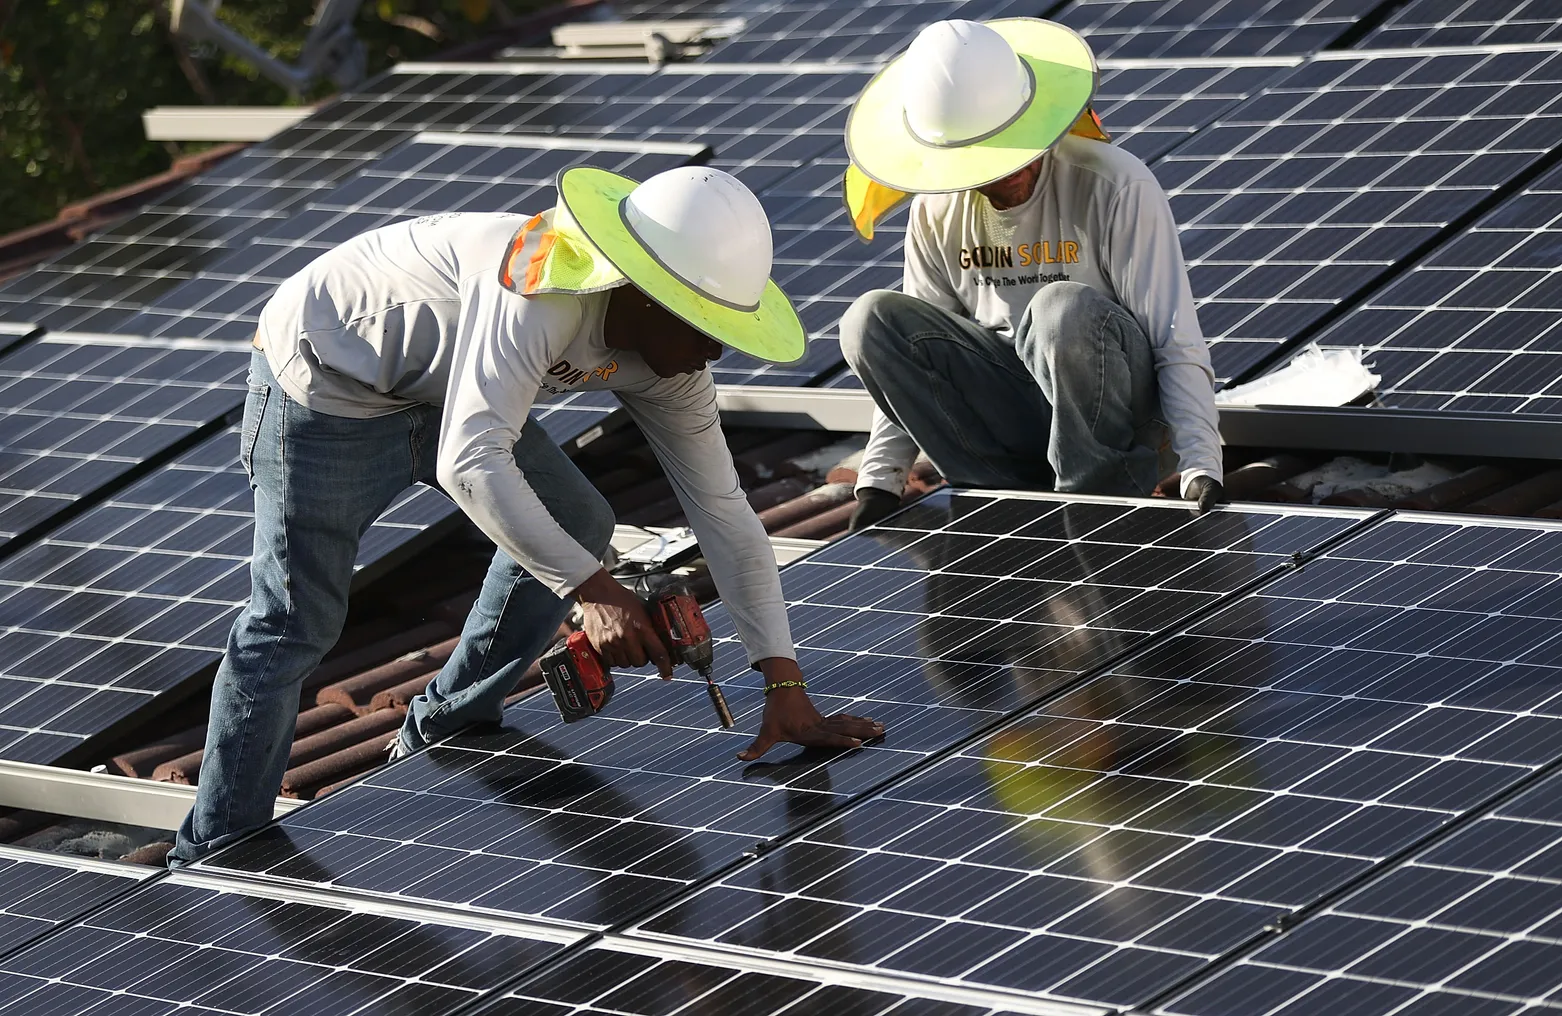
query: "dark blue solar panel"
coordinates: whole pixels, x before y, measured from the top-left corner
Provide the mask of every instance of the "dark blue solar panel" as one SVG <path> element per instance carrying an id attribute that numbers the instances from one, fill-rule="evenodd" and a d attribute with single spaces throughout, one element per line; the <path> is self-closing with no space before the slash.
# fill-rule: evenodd
<path id="1" fill-rule="evenodd" d="M 1447 241 L 1400 278 L 1376 293 L 1320 337 L 1320 344 L 1365 348 L 1367 361 L 1382 379 L 1377 389 L 1379 403 L 1390 407 L 1546 415 L 1562 414 L 1562 212 L 1562 171 L 1553 170 L 1500 204 L 1465 231 Z"/>
<path id="2" fill-rule="evenodd" d="M 1281 0 L 1076 0 L 1051 16 L 1083 34 L 1098 56 L 1122 58 L 1285 55 L 1310 53 L 1324 48 L 1377 6 L 1374 0 L 1304 0 L 1300 3 Z"/>
<path id="3" fill-rule="evenodd" d="M 1239 963 L 1209 977 L 1156 1011 L 1181 1016 L 1224 1016 L 1237 1013 L 1338 1012 L 1363 1015 L 1396 1013 L 1494 1016 L 1551 1011 L 1562 987 L 1562 777 L 1552 775 L 1533 789 L 1423 849 L 1338 902 L 1309 917 Z"/>
<path id="4" fill-rule="evenodd" d="M 242 404 L 249 353 L 219 348 L 180 347 L 51 336 L 18 349 L 0 359 L 0 548 L 19 535 L 40 529 L 146 462 L 217 421 Z"/>
<path id="5" fill-rule="evenodd" d="M 248 562 L 252 545 L 252 499 L 247 478 L 237 460 L 236 429 L 209 439 L 0 563 L 0 758 L 47 763 L 66 756 L 208 669 L 221 657 L 232 621 L 249 597 Z M 358 563 L 359 570 L 383 568 L 424 532 L 455 514 L 454 505 L 439 492 L 419 485 L 398 499 L 362 538 Z"/>
<path id="6" fill-rule="evenodd" d="M 1144 1003 L 1297 910 L 1354 880 L 1562 756 L 1562 636 L 1562 597 L 1553 558 L 1562 551 L 1562 527 L 1544 524 L 1487 525 L 1454 519 L 1405 517 L 1384 522 L 1248 594 L 1099 678 L 1077 686 L 706 889 L 636 927 L 634 935 L 688 939 L 759 955 L 785 955 L 1124 1008 Z"/>
<path id="7" fill-rule="evenodd" d="M 1314 61 L 1220 118 L 1153 166 L 1171 195 L 1203 330 L 1209 338 L 1217 377 L 1237 377 L 1314 326 L 1337 305 L 1355 296 L 1551 150 L 1562 127 L 1562 111 L 1544 109 L 1562 89 L 1562 54 L 1547 52 L 1437 54 L 1361 59 L 1340 51 Z"/>
<path id="8" fill-rule="evenodd" d="M 846 539 L 782 571 L 794 636 L 819 709 L 877 717 L 892 728 L 886 743 L 843 755 L 782 749 L 764 763 L 745 765 L 734 758 L 756 726 L 763 699 L 724 609 L 707 613 L 718 637 L 717 675 L 725 680 L 738 729 L 715 727 L 700 681 L 681 679 L 670 685 L 625 674 L 605 715 L 565 726 L 545 697 L 511 708 L 503 731 L 454 739 L 291 814 L 270 832 L 215 856 L 203 868 L 253 872 L 278 881 L 358 890 L 599 928 L 624 921 L 736 859 L 755 843 L 796 829 L 1138 643 L 1361 520 L 1364 515 L 1235 508 L 1202 517 L 1171 504 L 944 493 L 896 517 L 891 528 Z M 402 859 L 426 874 L 409 881 Z"/>
<path id="9" fill-rule="evenodd" d="M 38 945 L 0 959 L 0 1011 L 21 1014 L 134 1014 L 285 1013 L 303 1016 L 348 1014 L 448 1014 L 561 950 L 568 938 L 479 926 L 452 916 L 389 912 L 328 898 L 280 899 L 252 889 L 175 876 L 143 888 Z"/>
<path id="10" fill-rule="evenodd" d="M 1562 20 L 1554 0 L 1410 0 L 1393 11 L 1383 23 L 1365 36 L 1358 44 L 1361 48 L 1378 47 L 1482 46 L 1537 43 L 1562 40 Z"/>

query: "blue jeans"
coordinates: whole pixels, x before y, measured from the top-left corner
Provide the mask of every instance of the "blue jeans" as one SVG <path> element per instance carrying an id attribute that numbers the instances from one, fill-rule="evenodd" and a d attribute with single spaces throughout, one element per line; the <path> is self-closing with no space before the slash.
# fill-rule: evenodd
<path id="1" fill-rule="evenodd" d="M 1149 495 L 1160 478 L 1158 450 L 1164 433 L 1149 339 L 1129 312 L 1089 286 L 1060 280 L 1037 290 L 1011 339 L 926 302 L 892 291 L 872 291 L 856 300 L 841 321 L 841 345 L 845 357 L 881 410 L 910 434 L 945 478 L 958 487 L 1053 489 L 1061 492 L 1131 495 Z"/>
<path id="2" fill-rule="evenodd" d="M 425 405 L 367 420 L 314 413 L 291 399 L 276 381 L 262 353 L 252 359 L 239 456 L 254 490 L 255 522 L 250 606 L 235 622 L 213 689 L 206 745 L 195 804 L 179 830 L 169 865 L 188 864 L 269 821 L 290 753 L 302 682 L 335 643 L 345 622 L 350 582 L 361 536 L 397 495 L 412 483 L 434 476 L 439 410 Z M 413 702 L 400 736 L 404 746 L 413 751 L 474 723 L 500 721 L 503 702 L 531 662 L 549 645 L 570 606 L 500 551 L 495 557 L 455 652 L 425 694 Z M 516 460 L 535 492 L 559 524 L 594 555 L 602 556 L 613 532 L 613 515 L 605 500 L 539 427 L 528 423 L 515 446 Z"/>

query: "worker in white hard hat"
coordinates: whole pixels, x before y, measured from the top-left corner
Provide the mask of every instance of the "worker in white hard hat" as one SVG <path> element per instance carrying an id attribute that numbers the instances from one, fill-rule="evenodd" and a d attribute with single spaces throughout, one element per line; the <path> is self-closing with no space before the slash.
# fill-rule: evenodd
<path id="1" fill-rule="evenodd" d="M 857 482 L 856 529 L 895 512 L 919 447 L 951 484 L 1123 495 L 1149 495 L 1162 477 L 1159 453 L 1167 438 L 1180 464 L 1180 493 L 1203 511 L 1225 498 L 1209 351 L 1200 331 L 1174 222 L 1165 193 L 1141 160 L 1111 144 L 1091 106 L 1098 70 L 1086 41 L 1067 27 L 1038 19 L 1018 18 L 988 22 L 946 21 L 929 26 L 867 85 L 849 114 L 845 198 L 856 230 L 870 241 L 876 221 L 910 198 L 902 292 L 873 291 L 856 300 L 841 322 L 842 351 L 878 407 Z"/>
<path id="2" fill-rule="evenodd" d="M 288 760 L 302 682 L 339 638 L 361 534 L 409 484 L 433 478 L 499 548 L 454 653 L 424 694 L 415 699 L 389 755 L 399 758 L 470 725 L 500 721 L 503 703 L 577 601 L 591 642 L 609 667 L 656 666 L 666 678 L 673 665 L 641 603 L 601 565 L 615 523 L 607 502 L 529 415 L 534 404 L 584 390 L 612 390 L 647 437 L 683 506 L 766 696 L 759 732 L 738 758 L 756 760 L 778 742 L 848 749 L 884 733 L 874 720 L 816 711 L 796 660 L 772 549 L 742 490 L 720 426 L 709 363 L 727 346 L 766 361 L 791 362 L 804 353 L 805 334 L 787 297 L 771 280 L 772 235 L 758 199 L 733 176 L 704 166 L 671 170 L 641 183 L 584 166 L 561 174 L 557 207 L 540 215 L 452 214 L 430 216 L 372 230 L 323 255 L 281 286 L 261 314 L 242 430 L 241 459 L 256 495 L 251 603 L 235 623 L 214 687 L 197 799 L 179 832 L 170 865 L 188 864 L 269 820 Z"/>

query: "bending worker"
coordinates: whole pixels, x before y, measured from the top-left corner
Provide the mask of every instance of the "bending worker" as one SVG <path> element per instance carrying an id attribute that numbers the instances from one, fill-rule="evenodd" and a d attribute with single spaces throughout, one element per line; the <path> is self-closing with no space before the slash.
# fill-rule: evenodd
<path id="1" fill-rule="evenodd" d="M 792 361 L 804 352 L 804 333 L 791 304 L 771 279 L 770 229 L 757 198 L 729 174 L 699 166 L 661 173 L 642 184 L 597 169 L 575 168 L 560 175 L 558 207 L 543 215 L 439 214 L 370 231 L 334 249 L 282 285 L 261 314 L 243 428 L 241 458 L 256 494 L 251 604 L 235 623 L 215 684 L 197 801 L 180 829 L 170 865 L 187 864 L 269 820 L 288 759 L 302 682 L 339 637 L 360 535 L 407 485 L 432 476 L 499 548 L 453 656 L 411 709 L 390 755 L 398 758 L 473 723 L 500 721 L 503 701 L 551 640 L 574 599 L 584 606 L 584 630 L 609 667 L 654 664 L 668 677 L 673 666 L 640 602 L 601 567 L 615 521 L 606 501 L 528 415 L 535 402 L 588 389 L 612 389 L 649 440 L 678 495 L 767 694 L 759 734 L 738 757 L 755 760 L 777 742 L 847 748 L 883 733 L 880 724 L 843 714 L 822 718 L 808 697 L 795 657 L 772 550 L 742 491 L 718 419 L 709 362 L 727 345 L 767 361 Z"/>
<path id="2" fill-rule="evenodd" d="M 863 90 L 847 122 L 846 203 L 861 237 L 871 239 L 874 222 L 913 193 L 904 253 L 904 292 L 875 291 L 858 298 L 841 321 L 843 353 L 877 404 L 874 423 L 859 473 L 854 530 L 894 512 L 919 445 L 946 479 L 957 486 L 1045 489 L 1076 493 L 1148 495 L 1160 480 L 1159 451 L 1167 425 L 1181 468 L 1181 494 L 1205 510 L 1224 497 L 1209 351 L 1199 329 L 1173 218 L 1164 191 L 1140 159 L 1110 144 L 1090 106 L 1098 72 L 1085 40 L 1063 25 L 1017 17 L 985 23 L 946 20 L 928 27 Z"/>

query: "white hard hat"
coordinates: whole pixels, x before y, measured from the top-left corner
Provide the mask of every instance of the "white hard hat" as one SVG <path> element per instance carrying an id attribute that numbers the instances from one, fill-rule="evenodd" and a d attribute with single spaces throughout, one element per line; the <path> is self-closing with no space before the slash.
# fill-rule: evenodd
<path id="1" fill-rule="evenodd" d="M 724 171 L 707 167 L 684 167 L 659 173 L 637 186 L 622 203 L 621 214 L 630 232 L 671 274 L 706 298 L 736 310 L 751 311 L 758 307 L 772 269 L 773 247 L 769 223 L 760 201 L 742 182 Z"/>
<path id="2" fill-rule="evenodd" d="M 906 125 L 919 140 L 934 146 L 966 145 L 993 135 L 1013 123 L 1026 108 L 1036 87 L 1028 68 L 1002 34 L 984 24 L 966 20 L 946 20 L 929 25 L 918 34 L 903 57 L 904 104 Z"/>

